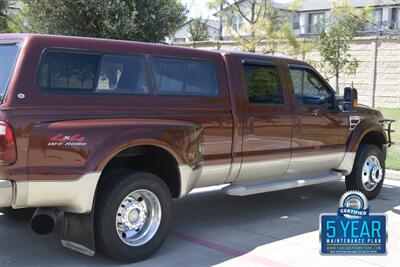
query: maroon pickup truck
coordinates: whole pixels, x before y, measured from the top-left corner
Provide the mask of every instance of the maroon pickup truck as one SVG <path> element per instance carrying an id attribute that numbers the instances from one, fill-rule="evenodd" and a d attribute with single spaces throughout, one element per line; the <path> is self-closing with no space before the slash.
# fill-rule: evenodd
<path id="1" fill-rule="evenodd" d="M 390 143 L 390 121 L 385 120 L 380 112 L 357 104 L 356 89 L 346 88 L 344 98 L 337 97 L 328 83 L 308 64 L 294 59 L 242 53 L 225 53 L 135 42 L 39 35 L 0 35 L 0 206 L 4 212 L 23 211 L 28 208 L 36 208 L 31 221 L 31 228 L 41 235 L 52 231 L 58 218 L 62 218 L 62 245 L 92 256 L 97 250 L 120 261 L 131 262 L 146 259 L 158 250 L 167 236 L 172 214 L 171 199 L 184 197 L 194 188 L 226 184 L 223 191 L 229 195 L 243 196 L 338 180 L 346 175 L 346 189 L 359 190 L 369 198 L 375 198 L 381 190 L 384 178 L 386 150 Z"/>

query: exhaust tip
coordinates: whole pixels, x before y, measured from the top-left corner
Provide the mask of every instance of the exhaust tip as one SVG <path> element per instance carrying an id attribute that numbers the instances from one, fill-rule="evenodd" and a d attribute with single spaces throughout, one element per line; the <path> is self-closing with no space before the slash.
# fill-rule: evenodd
<path id="1" fill-rule="evenodd" d="M 37 209 L 31 220 L 31 221 L 30 225 L 32 230 L 36 233 L 40 235 L 46 235 L 51 233 L 54 229 L 56 225 L 57 215 L 55 211 L 50 209 Z"/>

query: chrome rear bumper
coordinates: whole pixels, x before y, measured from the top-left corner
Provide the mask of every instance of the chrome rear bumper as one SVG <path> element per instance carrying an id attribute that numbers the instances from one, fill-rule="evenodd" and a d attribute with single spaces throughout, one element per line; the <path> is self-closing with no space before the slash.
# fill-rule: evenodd
<path id="1" fill-rule="evenodd" d="M 12 203 L 13 191 L 13 186 L 11 181 L 5 180 L 0 180 L 0 207 L 11 207 Z"/>

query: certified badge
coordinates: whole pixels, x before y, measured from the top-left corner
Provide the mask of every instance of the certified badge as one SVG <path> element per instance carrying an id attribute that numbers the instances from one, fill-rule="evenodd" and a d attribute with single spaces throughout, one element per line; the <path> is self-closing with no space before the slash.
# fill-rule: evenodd
<path id="1" fill-rule="evenodd" d="M 339 202 L 339 206 L 337 214 L 322 214 L 320 217 L 320 230 L 321 254 L 359 254 L 363 255 L 386 254 L 386 243 L 387 237 L 386 214 L 370 214 L 369 210 L 368 201 L 363 193 L 356 191 L 349 191 L 342 196 Z"/>

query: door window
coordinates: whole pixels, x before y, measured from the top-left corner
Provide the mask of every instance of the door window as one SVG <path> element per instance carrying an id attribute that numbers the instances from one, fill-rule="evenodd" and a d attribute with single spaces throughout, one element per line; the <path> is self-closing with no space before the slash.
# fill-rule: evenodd
<path id="1" fill-rule="evenodd" d="M 275 66 L 250 64 L 244 64 L 244 71 L 246 82 L 247 87 L 247 91 L 249 103 L 256 104 L 283 104 L 284 102 L 282 90 L 280 86 L 279 79 L 278 71 Z"/>
<path id="2" fill-rule="evenodd" d="M 333 98 L 333 94 L 326 84 L 319 76 L 312 71 L 308 69 L 295 69 L 290 69 L 290 73 L 292 80 L 297 105 L 315 105 L 330 108 L 334 108 Z"/>

